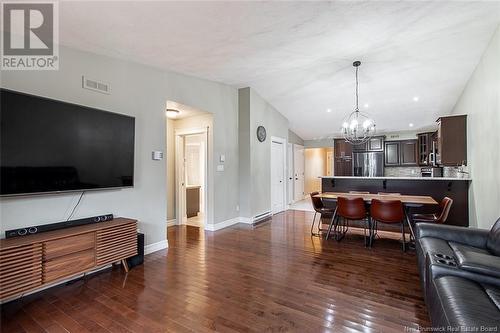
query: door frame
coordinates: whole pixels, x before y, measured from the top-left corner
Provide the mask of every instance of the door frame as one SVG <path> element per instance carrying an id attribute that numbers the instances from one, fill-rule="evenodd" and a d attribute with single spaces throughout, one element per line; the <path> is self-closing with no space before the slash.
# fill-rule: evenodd
<path id="1" fill-rule="evenodd" d="M 305 145 L 293 144 L 294 164 L 294 171 L 293 169 L 294 177 L 294 189 L 293 202 L 297 202 L 301 200 L 305 199 L 305 192 L 304 194 L 305 188 Z M 300 179 L 300 173 L 297 172 L 297 168 L 298 166 L 296 162 L 296 157 L 298 156 L 296 153 L 297 149 L 302 151 L 302 170 L 301 181 L 302 195 L 301 193 L 298 199 L 297 198 L 296 192 L 298 187 L 297 184 L 299 182 L 298 176 Z"/>
<path id="2" fill-rule="evenodd" d="M 186 193 L 182 189 L 185 185 L 185 178 L 184 181 L 184 185 L 182 181 L 184 177 L 180 177 L 181 173 L 185 172 L 185 147 L 184 140 L 185 136 L 189 135 L 204 134 L 205 138 L 204 153 L 205 157 L 204 162 L 204 175 L 203 198 L 204 196 L 203 204 L 204 208 L 203 223 L 203 227 L 206 227 L 209 217 L 212 212 L 208 199 L 209 187 L 209 147 L 210 143 L 209 136 L 209 125 L 205 128 L 179 129 L 175 129 L 175 186 L 176 208 L 176 221 L 177 225 L 187 224 L 186 207 Z M 182 148 L 184 161 L 179 160 L 179 153 Z"/>
<path id="3" fill-rule="evenodd" d="M 271 214 L 275 214 L 273 211 L 273 200 L 272 195 L 273 191 L 272 189 L 273 185 L 272 180 L 272 148 L 273 142 L 281 144 L 283 153 L 283 165 L 282 172 L 283 180 L 283 184 L 282 206 L 283 210 L 275 213 L 279 213 L 286 210 L 287 204 L 287 193 L 286 188 L 287 188 L 286 184 L 285 179 L 287 179 L 286 167 L 287 155 L 286 157 L 287 147 L 287 143 L 285 138 L 271 136 L 270 145 L 271 157 L 269 161 L 271 181 L 270 182 L 270 190 Z"/>
<path id="4" fill-rule="evenodd" d="M 291 143 L 287 143 L 287 200 L 287 205 L 290 206 L 294 201 L 294 165 L 293 144 Z"/>

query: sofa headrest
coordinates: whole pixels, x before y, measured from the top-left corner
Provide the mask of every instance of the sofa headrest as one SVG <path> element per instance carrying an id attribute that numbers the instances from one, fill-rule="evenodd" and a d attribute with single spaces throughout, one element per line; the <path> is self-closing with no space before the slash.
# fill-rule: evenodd
<path id="1" fill-rule="evenodd" d="M 486 248 L 493 254 L 497 256 L 500 256 L 500 217 L 499 217 L 491 229 L 488 235 L 487 239 Z"/>

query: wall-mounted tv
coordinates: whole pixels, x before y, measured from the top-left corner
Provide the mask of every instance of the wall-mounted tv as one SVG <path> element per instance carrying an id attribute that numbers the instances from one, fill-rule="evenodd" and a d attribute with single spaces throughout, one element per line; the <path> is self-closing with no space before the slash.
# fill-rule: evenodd
<path id="1" fill-rule="evenodd" d="M 135 118 L 123 115 L 4 89 L 0 89 L 0 196 L 7 196 L 37 194 L 51 192 L 80 191 L 127 187 L 132 187 L 134 183 L 134 150 Z"/>

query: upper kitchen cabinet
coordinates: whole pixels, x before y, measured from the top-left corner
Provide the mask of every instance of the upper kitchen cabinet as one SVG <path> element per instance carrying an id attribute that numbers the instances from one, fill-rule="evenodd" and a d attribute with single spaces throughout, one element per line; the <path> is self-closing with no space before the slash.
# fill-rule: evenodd
<path id="1" fill-rule="evenodd" d="M 376 136 L 371 138 L 365 143 L 356 145 L 352 145 L 354 153 L 355 152 L 370 152 L 383 151 L 384 149 L 384 144 L 385 136 Z"/>
<path id="2" fill-rule="evenodd" d="M 438 125 L 437 138 L 437 147 L 438 153 L 436 156 L 436 160 L 437 164 L 445 166 L 456 166 L 464 164 L 467 164 L 467 137 L 466 133 L 467 125 L 467 115 L 461 115 L 459 116 L 452 116 L 440 117 L 437 121 Z"/>
<path id="3" fill-rule="evenodd" d="M 389 142 L 385 142 L 385 166 L 399 166 L 400 164 L 400 146 L 399 141 L 387 141 Z"/>
<path id="4" fill-rule="evenodd" d="M 394 166 L 412 166 L 417 165 L 417 140 L 404 140 L 402 141 L 389 141 L 385 142 L 385 166 L 391 167 Z"/>
<path id="5" fill-rule="evenodd" d="M 406 166 L 413 165 L 417 165 L 417 140 L 406 140 L 400 142 L 400 164 Z"/>
<path id="6" fill-rule="evenodd" d="M 418 165 L 424 166 L 432 164 L 431 160 L 433 151 L 433 142 L 434 132 L 427 132 L 425 133 L 421 133 L 417 135 L 418 139 Z"/>
<path id="7" fill-rule="evenodd" d="M 384 144 L 385 136 L 378 136 L 376 137 L 372 137 L 367 143 L 367 150 L 370 151 L 383 151 L 384 149 Z"/>

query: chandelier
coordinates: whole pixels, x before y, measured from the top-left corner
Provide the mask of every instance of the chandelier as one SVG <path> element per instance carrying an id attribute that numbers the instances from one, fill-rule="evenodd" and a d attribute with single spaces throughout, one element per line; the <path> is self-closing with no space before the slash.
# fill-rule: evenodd
<path id="1" fill-rule="evenodd" d="M 355 68 L 356 86 L 355 94 L 356 100 L 356 105 L 355 109 L 344 121 L 342 127 L 342 133 L 346 141 L 347 141 L 354 145 L 358 145 L 366 143 L 375 133 L 376 129 L 376 125 L 373 119 L 370 118 L 368 114 L 359 111 L 358 100 L 358 69 L 361 64 L 361 61 L 356 61 L 352 64 Z"/>

